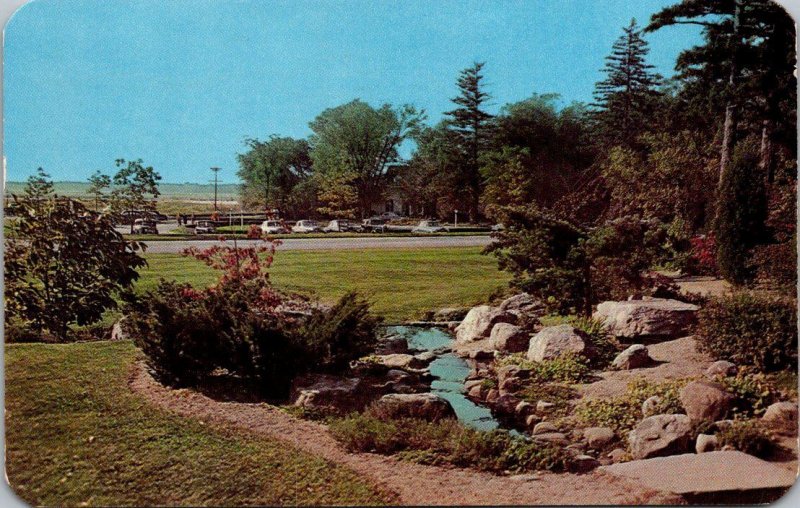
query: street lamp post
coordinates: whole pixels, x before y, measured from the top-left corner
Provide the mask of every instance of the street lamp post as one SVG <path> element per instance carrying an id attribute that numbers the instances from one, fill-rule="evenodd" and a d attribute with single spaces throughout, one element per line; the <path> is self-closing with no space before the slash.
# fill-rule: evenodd
<path id="1" fill-rule="evenodd" d="M 215 213 L 218 209 L 217 204 L 217 192 L 218 172 L 222 169 L 218 167 L 212 167 L 210 168 L 214 174 L 214 209 Z"/>
<path id="2" fill-rule="evenodd" d="M 456 208 L 454 211 L 454 227 L 455 229 L 458 225 L 458 211 Z"/>

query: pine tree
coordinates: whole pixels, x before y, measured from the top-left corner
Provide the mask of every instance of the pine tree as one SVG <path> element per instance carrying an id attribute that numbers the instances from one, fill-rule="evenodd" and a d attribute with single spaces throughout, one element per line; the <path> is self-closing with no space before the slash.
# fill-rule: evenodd
<path id="1" fill-rule="evenodd" d="M 606 79 L 596 84 L 594 105 L 598 108 L 598 119 L 602 135 L 610 144 L 630 146 L 637 138 L 646 125 L 654 98 L 657 94 L 656 87 L 661 83 L 661 76 L 652 72 L 653 66 L 646 63 L 646 58 L 649 51 L 648 44 L 641 36 L 641 31 L 633 18 L 629 26 L 623 28 L 624 34 L 613 44 L 611 56 L 606 57 L 606 64 L 603 70 L 607 75 Z"/>
<path id="2" fill-rule="evenodd" d="M 483 89 L 483 76 L 481 72 L 485 64 L 477 62 L 473 65 L 461 71 L 457 83 L 460 92 L 458 96 L 450 100 L 459 107 L 444 114 L 452 118 L 448 122 L 450 131 L 455 132 L 461 159 L 459 165 L 461 169 L 459 177 L 459 185 L 468 197 L 469 214 L 471 222 L 476 220 L 479 214 L 479 202 L 482 184 L 479 159 L 487 147 L 492 116 L 483 109 L 490 96 Z"/>

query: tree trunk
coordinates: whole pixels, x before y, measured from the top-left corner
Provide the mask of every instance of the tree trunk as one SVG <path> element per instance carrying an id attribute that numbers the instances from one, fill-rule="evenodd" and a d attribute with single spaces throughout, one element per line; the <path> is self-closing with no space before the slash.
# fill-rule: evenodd
<path id="1" fill-rule="evenodd" d="M 759 165 L 763 175 L 766 177 L 766 181 L 770 184 L 774 182 L 773 144 L 771 139 L 772 133 L 772 122 L 769 118 L 762 121 L 762 133 L 760 151 L 760 161 Z"/>
<path id="2" fill-rule="evenodd" d="M 740 42 L 740 32 L 741 0 L 736 0 L 733 24 L 730 70 L 727 90 L 726 91 L 726 105 L 725 118 L 723 130 L 723 138 L 720 157 L 720 165 L 718 187 L 718 192 L 729 168 L 730 163 L 736 144 L 736 132 L 738 124 L 738 114 L 736 102 L 736 87 L 738 68 L 738 57 Z"/>

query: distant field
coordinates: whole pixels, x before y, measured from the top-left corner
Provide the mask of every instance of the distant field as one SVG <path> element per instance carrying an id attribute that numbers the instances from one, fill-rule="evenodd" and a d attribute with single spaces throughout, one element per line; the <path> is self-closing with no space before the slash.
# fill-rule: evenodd
<path id="1" fill-rule="evenodd" d="M 445 307 L 471 306 L 485 301 L 492 292 L 507 285 L 510 276 L 498 270 L 494 257 L 481 255 L 479 247 L 456 247 L 449 248 L 342 251 L 278 251 L 270 275 L 277 287 L 318 297 L 324 302 L 332 302 L 349 290 L 356 290 L 368 297 L 375 312 L 392 322 L 420 318 L 425 311 Z M 219 275 L 195 259 L 172 254 L 147 254 L 149 267 L 141 272 L 142 277 L 137 284 L 137 291 L 143 291 L 155 288 L 160 278 L 188 282 L 200 287 L 213 283 Z"/>
<path id="2" fill-rule="evenodd" d="M 174 200 L 187 200 L 214 201 L 214 184 L 180 183 L 160 183 L 159 188 L 161 199 Z M 55 192 L 60 195 L 79 198 L 89 198 L 88 190 L 89 184 L 85 182 L 54 182 Z M 239 184 L 217 184 L 217 199 L 221 201 L 236 201 L 239 197 Z M 26 182 L 18 182 L 8 181 L 6 185 L 6 194 L 18 194 L 22 192 Z"/>

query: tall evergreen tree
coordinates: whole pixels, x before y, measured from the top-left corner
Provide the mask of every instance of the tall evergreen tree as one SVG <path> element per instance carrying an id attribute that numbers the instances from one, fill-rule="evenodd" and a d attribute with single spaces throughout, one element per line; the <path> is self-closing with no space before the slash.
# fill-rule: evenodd
<path id="1" fill-rule="evenodd" d="M 490 96 L 483 89 L 483 75 L 481 71 L 486 63 L 476 62 L 472 66 L 462 70 L 457 81 L 457 85 L 460 91 L 459 95 L 451 100 L 457 105 L 455 109 L 444 114 L 450 117 L 449 129 L 455 133 L 461 158 L 459 165 L 461 169 L 458 185 L 466 194 L 468 201 L 468 211 L 470 220 L 475 221 L 479 215 L 479 202 L 482 189 L 482 181 L 479 169 L 480 165 L 479 160 L 482 153 L 486 150 L 489 138 L 492 115 L 485 111 L 485 105 Z"/>
<path id="2" fill-rule="evenodd" d="M 623 28 L 624 34 L 612 45 L 612 53 L 606 59 L 606 64 L 603 70 L 606 74 L 606 79 L 596 84 L 595 94 L 596 106 L 599 110 L 597 116 L 601 130 L 601 134 L 605 141 L 612 145 L 623 145 L 628 146 L 635 141 L 646 125 L 653 105 L 653 99 L 657 94 L 656 87 L 661 83 L 661 76 L 651 71 L 655 67 L 645 62 L 649 51 L 648 44 L 643 38 L 634 18 L 629 26 Z"/>

